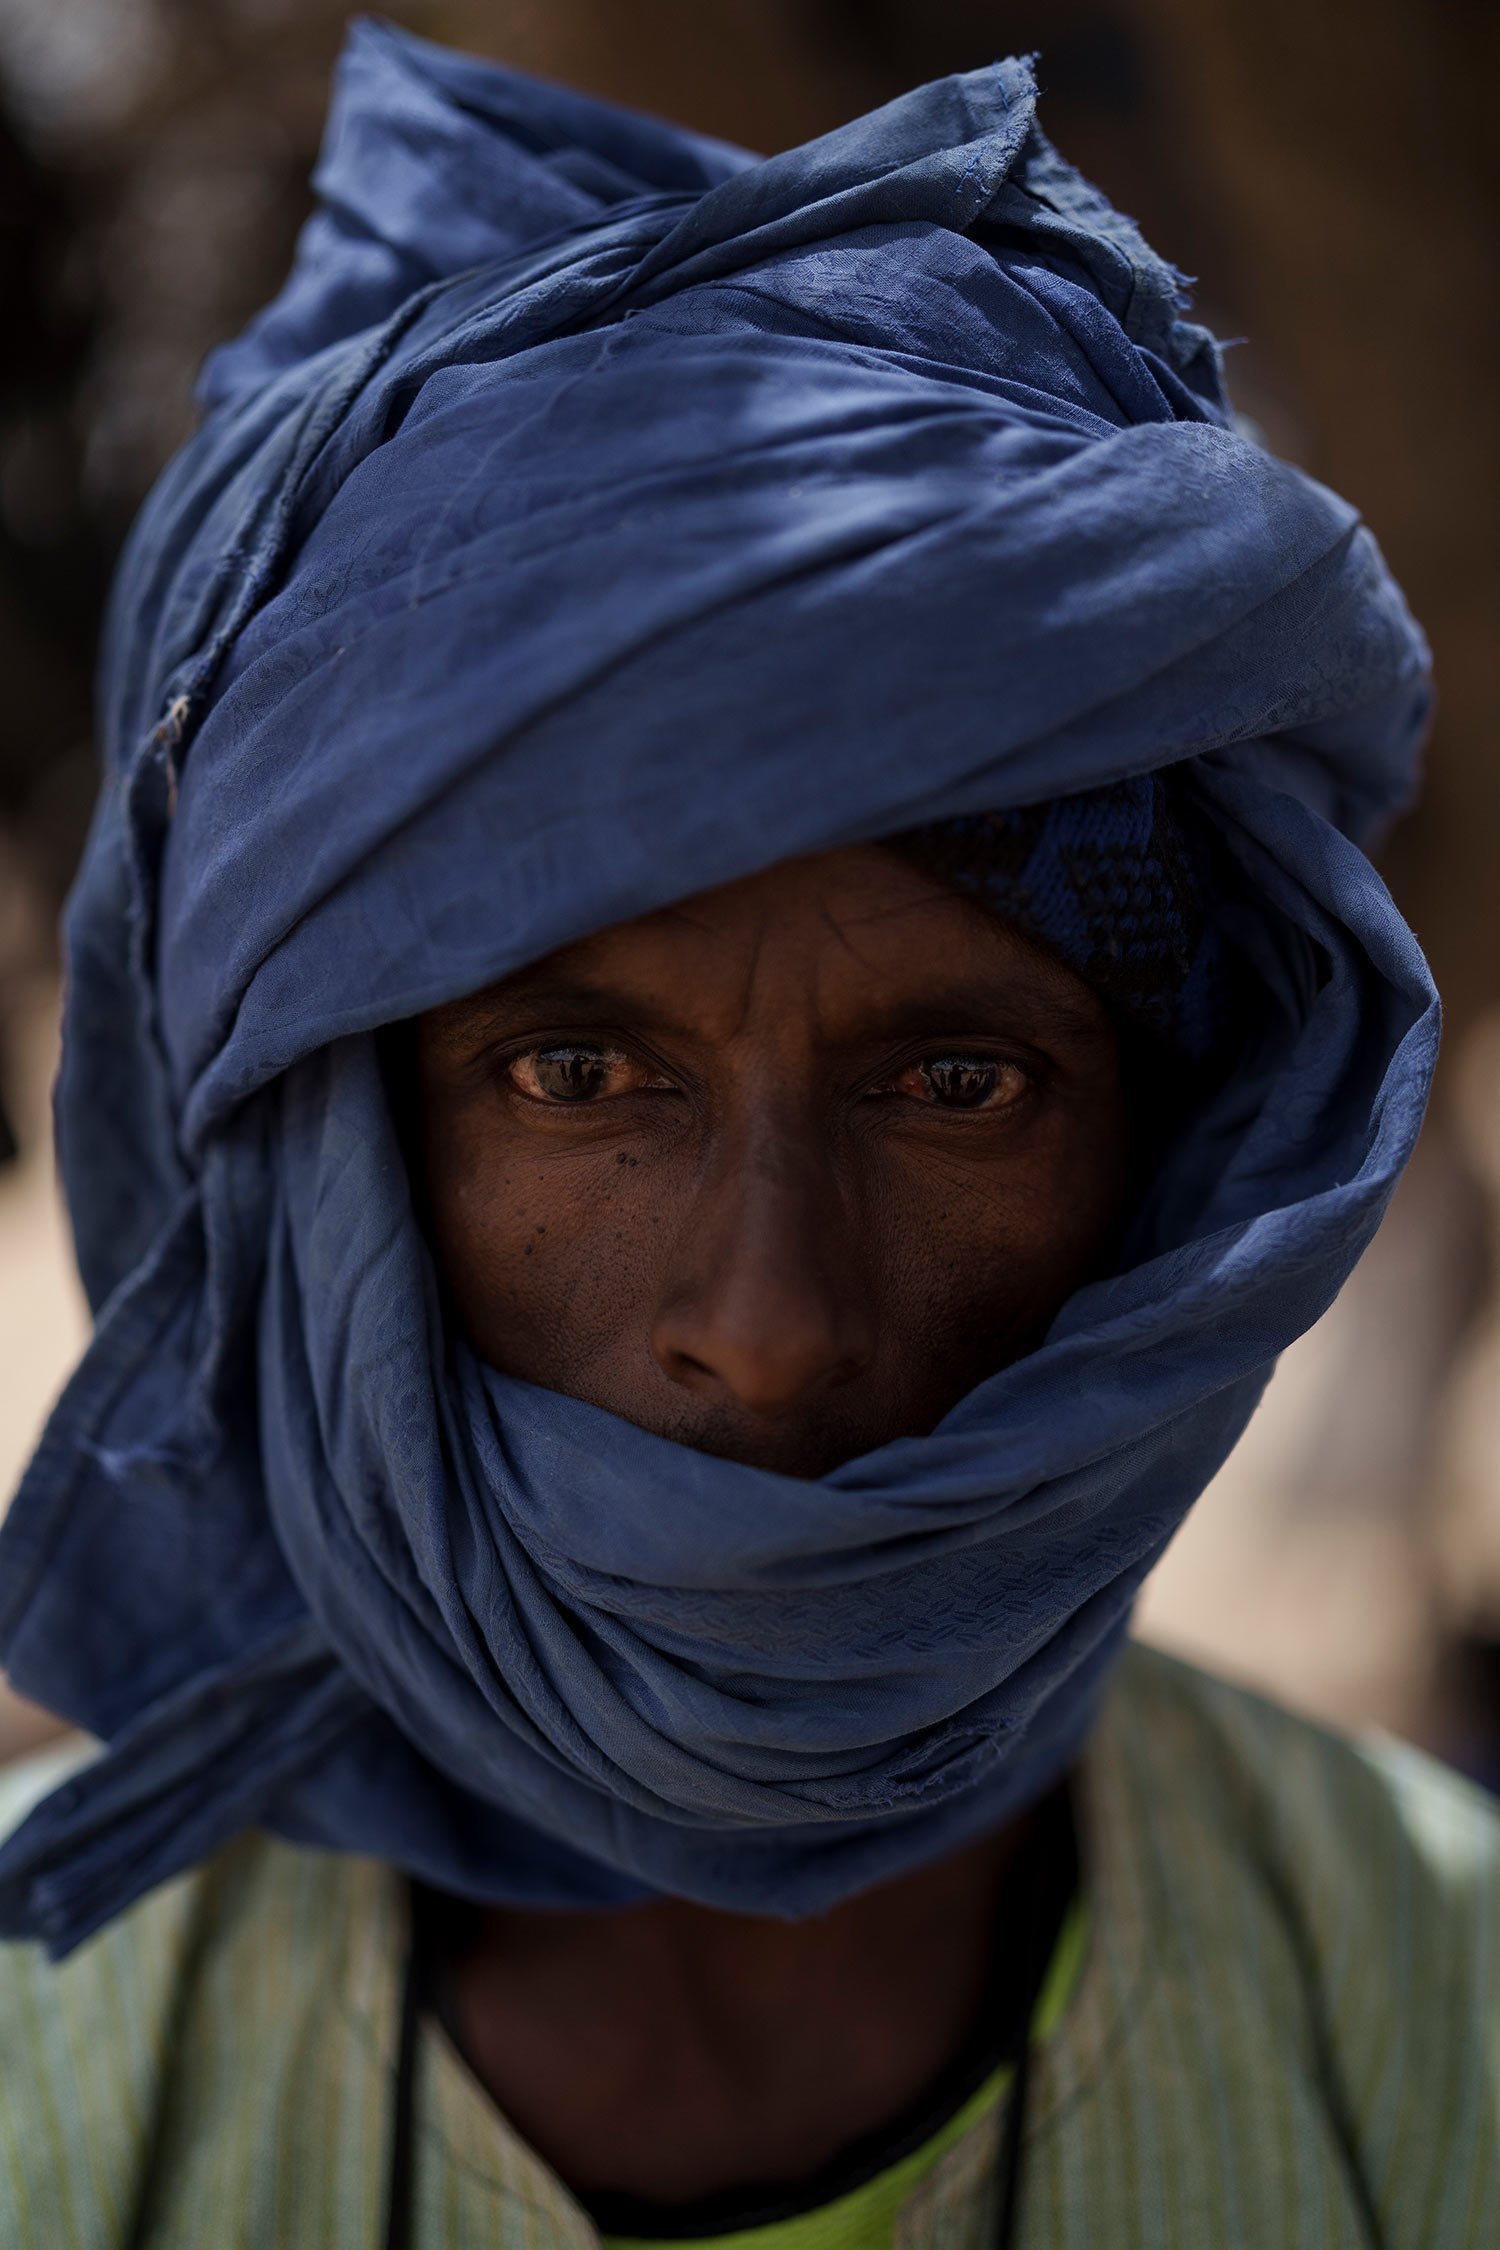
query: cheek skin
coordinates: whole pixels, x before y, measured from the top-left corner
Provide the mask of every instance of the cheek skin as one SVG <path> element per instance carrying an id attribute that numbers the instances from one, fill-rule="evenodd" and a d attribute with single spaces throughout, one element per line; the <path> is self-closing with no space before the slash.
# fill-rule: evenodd
<path id="1" fill-rule="evenodd" d="M 966 1154 L 924 1151 L 921 1159 L 883 1166 L 867 1217 L 874 1265 L 888 1276 L 881 1313 L 900 1364 L 891 1371 L 909 1399 L 909 1413 L 928 1428 L 977 1383 L 1038 1344 L 1063 1300 L 1104 1265 L 1115 1234 L 1125 1172 L 1110 1104 L 1105 1100 L 1087 1125 L 1059 1120 L 1021 1155 L 1002 1165 Z"/>
<path id="2" fill-rule="evenodd" d="M 646 1357 L 654 1271 L 675 1231 L 672 1169 L 635 1147 L 539 1150 L 529 1135 L 506 1132 L 492 1102 L 478 1104 L 439 1136 L 428 1133 L 426 1155 L 429 1221 L 439 1264 L 464 1330 L 482 1360 L 507 1372 L 624 1413 L 607 1362 Z"/>

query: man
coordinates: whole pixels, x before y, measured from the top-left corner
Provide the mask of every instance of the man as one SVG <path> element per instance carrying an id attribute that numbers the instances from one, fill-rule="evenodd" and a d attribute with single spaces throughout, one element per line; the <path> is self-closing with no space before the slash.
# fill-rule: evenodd
<path id="1" fill-rule="evenodd" d="M 13 2236 L 46 2243 L 636 2241 L 1368 2244 L 1480 2244 L 1500 2218 L 1496 1820 L 1479 1798 L 1407 1753 L 1358 1751 L 1123 1641 L 1135 1588 L 1245 1423 L 1277 1351 L 1322 1311 L 1372 1232 L 1417 1133 L 1436 1031 L 1426 968 L 1356 843 L 1403 795 L 1427 700 L 1422 643 L 1352 512 L 1231 430 L 1210 339 L 1183 320 L 1169 273 L 1039 137 L 1023 66 L 948 82 L 767 164 L 366 27 L 351 43 L 314 219 L 284 298 L 208 371 L 205 425 L 148 508 L 123 574 L 105 666 L 112 775 L 73 911 L 59 1145 L 97 1332 L 5 1526 L 0 1648 L 16 1681 L 106 1744 L 19 1822 L 1 1854 L 0 2197 Z"/>

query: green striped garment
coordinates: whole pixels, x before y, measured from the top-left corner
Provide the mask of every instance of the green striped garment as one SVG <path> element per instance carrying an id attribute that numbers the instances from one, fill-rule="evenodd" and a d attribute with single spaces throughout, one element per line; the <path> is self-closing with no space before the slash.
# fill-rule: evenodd
<path id="1" fill-rule="evenodd" d="M 1390 1744 L 1352 1746 L 1189 1667 L 1139 1647 L 1127 1656 L 1082 1769 L 1080 1795 L 1088 1911 L 1084 1960 L 1035 2050 L 1019 2242 L 1027 2250 L 1490 2250 L 1500 2243 L 1500 1816 L 1486 1799 L 1418 1754 Z M 29 1948 L 0 1949 L 0 2250 L 379 2250 L 405 1914 L 402 1879 L 384 1867 L 248 1837 L 143 1903 L 58 1969 Z M 421 2250 L 598 2250 L 598 2234 L 563 2186 L 497 2115 L 436 2027 L 428 2027 L 419 2061 L 415 2239 Z M 981 2250 L 992 2238 L 1000 2108 L 992 2103 L 938 2153 L 893 2212 L 890 2250 Z M 39 1792 L 45 1760 L 0 1777 L 0 1830 Z"/>

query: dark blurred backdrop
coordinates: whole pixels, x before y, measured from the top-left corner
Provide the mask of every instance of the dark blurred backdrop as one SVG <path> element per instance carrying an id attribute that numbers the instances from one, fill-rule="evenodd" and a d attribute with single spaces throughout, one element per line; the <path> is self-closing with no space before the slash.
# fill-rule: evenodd
<path id="1" fill-rule="evenodd" d="M 1385 871 L 1432 956 L 1449 1003 L 1449 1062 L 1427 1145 L 1380 1246 L 1331 1327 L 1272 1394 L 1271 1433 L 1239 1474 L 1259 1528 L 1191 1551 L 1161 1602 L 1176 1636 L 1273 1679 L 1342 1716 L 1385 1716 L 1481 1766 L 1493 1753 L 1492 1648 L 1500 1638 L 1500 1322 L 1492 1309 L 1500 1156 L 1500 806 L 1495 645 L 1500 419 L 1495 410 L 1496 9 L 1468 0 L 1122 0 L 1117 5 L 936 0 L 434 0 L 389 11 L 407 26 L 767 150 L 804 138 L 928 76 L 1038 49 L 1048 130 L 1178 265 L 1201 275 L 1200 309 L 1236 345 L 1232 385 L 1273 444 L 1356 500 L 1374 526 L 1434 641 L 1442 700 L 1425 801 L 1389 842 Z M 6 310 L 0 400 L 0 1103 L 20 1142 L 38 1130 L 18 1025 L 50 967 L 52 922 L 81 841 L 93 787 L 89 713 L 92 654 L 111 557 L 148 483 L 190 423 L 198 362 L 277 286 L 299 224 L 345 9 L 326 0 L 0 0 L 0 280 Z M 1282 1556 L 1300 1555 L 1293 1626 L 1268 1622 Z"/>

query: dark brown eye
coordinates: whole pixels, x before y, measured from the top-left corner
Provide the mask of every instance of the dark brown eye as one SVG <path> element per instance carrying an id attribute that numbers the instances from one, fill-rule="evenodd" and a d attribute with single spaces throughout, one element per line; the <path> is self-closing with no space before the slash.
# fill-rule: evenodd
<path id="1" fill-rule="evenodd" d="M 670 1088 L 670 1081 L 624 1050 L 581 1040 L 556 1040 L 512 1056 L 505 1072 L 514 1090 L 529 1101 L 549 1107 L 591 1105 L 642 1090 Z"/>
<path id="2" fill-rule="evenodd" d="M 1027 1076 L 1016 1064 L 982 1055 L 956 1052 L 932 1057 L 905 1069 L 894 1082 L 893 1090 L 927 1106 L 953 1110 L 997 1109 L 1007 1107 L 1025 1093 Z"/>
<path id="3" fill-rule="evenodd" d="M 515 1059 L 511 1073 L 521 1091 L 537 1099 L 571 1104 L 587 1102 L 601 1096 L 610 1081 L 611 1065 L 621 1059 L 601 1048 L 576 1045 L 561 1045 L 533 1050 Z"/>
<path id="4" fill-rule="evenodd" d="M 974 1057 L 951 1056 L 935 1058 L 920 1066 L 920 1073 L 930 1091 L 931 1098 L 941 1106 L 966 1109 L 981 1106 L 995 1093 L 1000 1077 L 999 1063 Z"/>

